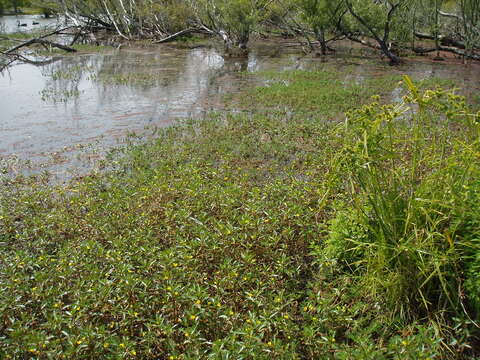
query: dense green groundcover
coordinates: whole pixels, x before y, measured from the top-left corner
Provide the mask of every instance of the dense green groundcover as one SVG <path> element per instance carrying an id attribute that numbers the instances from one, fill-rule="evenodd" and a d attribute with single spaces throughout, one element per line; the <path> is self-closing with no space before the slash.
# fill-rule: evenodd
<path id="1" fill-rule="evenodd" d="M 386 94 L 400 80 L 387 76 L 356 85 L 338 79 L 332 71 L 269 73 L 269 86 L 250 90 L 237 104 L 257 111 L 213 114 L 208 121 L 190 121 L 161 131 L 155 140 L 126 148 L 124 156 L 111 158 L 114 170 L 79 180 L 62 187 L 44 186 L 29 180 L 4 183 L 0 197 L 0 358 L 5 359 L 381 359 L 418 359 L 473 358 L 479 332 L 474 322 L 480 311 L 480 136 L 479 117 L 461 98 L 446 90 L 422 91 L 406 79 L 409 96 L 404 102 L 385 106 L 370 97 L 376 93 Z M 353 106 L 360 109 L 341 115 Z"/>

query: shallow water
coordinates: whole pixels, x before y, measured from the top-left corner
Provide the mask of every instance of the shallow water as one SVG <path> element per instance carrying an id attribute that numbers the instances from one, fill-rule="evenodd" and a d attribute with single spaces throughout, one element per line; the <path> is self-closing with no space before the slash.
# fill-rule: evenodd
<path id="1" fill-rule="evenodd" d="M 80 168 L 89 168 L 100 152 L 121 143 L 127 134 L 134 132 L 140 134 L 149 129 L 167 126 L 179 118 L 201 118 L 209 111 L 223 108 L 223 95 L 238 91 L 256 77 L 245 77 L 242 73 L 269 70 L 296 69 L 310 69 L 324 66 L 319 58 L 302 57 L 296 50 L 287 49 L 279 54 L 277 45 L 258 44 L 247 59 L 225 59 L 213 48 L 182 49 L 171 46 L 143 49 L 129 47 L 98 54 L 58 57 L 50 65 L 36 66 L 26 64 L 16 65 L 0 75 L 0 156 L 3 160 L 20 159 L 44 164 L 43 169 L 47 169 L 60 179 L 67 179 Z M 417 79 L 436 77 L 454 78 L 471 91 L 479 90 L 480 66 L 467 67 L 445 63 L 415 62 L 393 70 L 402 73 L 408 73 Z M 344 80 L 360 82 L 366 77 L 379 75 L 392 70 L 379 61 L 368 61 L 352 58 L 331 58 L 330 62 L 336 66 L 348 66 L 350 75 Z M 94 144 L 87 159 L 80 159 L 80 148 L 89 144 Z M 11 165 L 9 171 L 21 171 Z M 392 98 L 400 96 L 396 91 Z"/>
<path id="2" fill-rule="evenodd" d="M 33 30 L 40 30 L 46 27 L 51 27 L 59 24 L 60 19 L 53 17 L 47 19 L 40 15 L 10 15 L 8 16 L 0 16 L 0 33 L 4 33 L 8 34 L 18 32 L 29 32 Z M 18 26 L 18 21 L 21 24 L 26 24 L 26 26 Z M 33 22 L 39 23 L 34 25 L 33 26 Z"/>

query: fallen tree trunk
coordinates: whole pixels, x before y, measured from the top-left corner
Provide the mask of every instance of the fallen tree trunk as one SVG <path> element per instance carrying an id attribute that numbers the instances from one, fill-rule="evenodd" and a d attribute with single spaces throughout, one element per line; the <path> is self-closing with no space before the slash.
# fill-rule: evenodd
<path id="1" fill-rule="evenodd" d="M 438 49 L 440 51 L 451 53 L 470 59 L 478 61 L 480 61 L 480 55 L 473 53 L 468 53 L 459 49 L 455 47 L 450 47 L 440 46 Z M 404 49 L 409 49 L 413 51 L 417 54 L 425 54 L 429 53 L 436 52 L 438 48 L 424 48 L 418 47 L 410 48 L 404 47 Z"/>
<path id="2" fill-rule="evenodd" d="M 77 50 L 73 48 L 57 43 L 52 42 L 41 38 L 34 38 L 36 39 L 31 39 L 16 46 L 6 51 L 5 54 L 11 54 L 21 48 L 35 44 L 40 44 L 58 48 L 67 52 L 76 52 Z"/>
<path id="3" fill-rule="evenodd" d="M 444 36 L 439 36 L 440 44 L 444 46 L 450 47 L 452 46 L 460 49 L 464 49 L 466 48 L 465 44 L 450 37 Z M 435 38 L 433 35 L 424 33 L 416 32 L 415 31 L 415 36 L 420 39 L 431 40 L 435 40 Z"/>

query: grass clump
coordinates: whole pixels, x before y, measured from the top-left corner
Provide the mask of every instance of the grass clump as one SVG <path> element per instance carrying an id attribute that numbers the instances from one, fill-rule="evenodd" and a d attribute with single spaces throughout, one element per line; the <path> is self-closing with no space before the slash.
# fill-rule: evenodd
<path id="1" fill-rule="evenodd" d="M 472 358 L 478 334 L 473 323 L 478 313 L 478 200 L 480 137 L 479 118 L 457 94 L 441 90 L 422 91 L 407 80 L 409 95 L 403 102 L 384 106 L 377 101 L 339 116 L 355 94 L 367 91 L 335 80 L 330 73 L 286 73 L 277 76 L 307 83 L 316 78 L 338 95 L 331 102 L 327 96 L 319 98 L 328 105 L 306 100 L 306 94 L 285 86 L 256 89 L 258 111 L 239 114 L 214 114 L 209 121 L 190 121 L 161 131 L 156 140 L 129 148 L 111 172 L 86 178 L 59 188 L 8 183 L 0 191 L 0 283 L 0 358 L 196 359 L 200 358 L 295 359 L 417 359 Z M 277 109 L 284 100 L 298 95 L 302 100 L 291 99 L 284 112 Z M 265 112 L 266 104 L 275 109 Z"/>

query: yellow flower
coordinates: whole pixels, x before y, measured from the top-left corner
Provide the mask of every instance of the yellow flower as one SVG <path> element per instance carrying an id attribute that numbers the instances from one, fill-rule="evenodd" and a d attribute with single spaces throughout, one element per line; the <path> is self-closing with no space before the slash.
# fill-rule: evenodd
<path id="1" fill-rule="evenodd" d="M 121 348 L 125 348 L 125 344 L 121 343 L 119 345 Z"/>
<path id="2" fill-rule="evenodd" d="M 289 319 L 289 315 L 284 315 L 284 319 L 288 320 Z"/>
<path id="3" fill-rule="evenodd" d="M 109 347 L 109 343 L 104 343 L 103 346 L 104 348 L 108 348 Z"/>
<path id="4" fill-rule="evenodd" d="M 197 317 L 195 315 L 191 315 L 190 318 L 190 320 L 196 320 Z"/>

